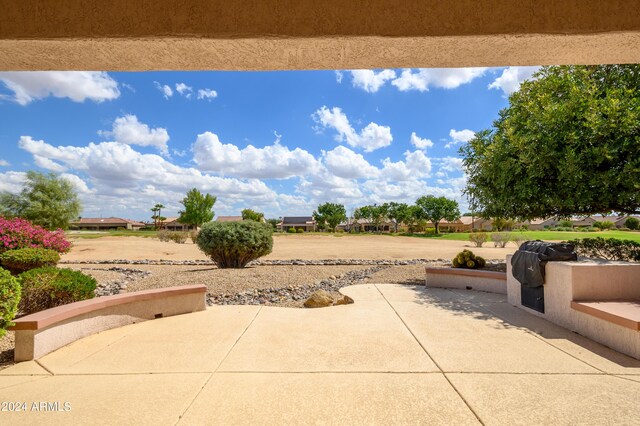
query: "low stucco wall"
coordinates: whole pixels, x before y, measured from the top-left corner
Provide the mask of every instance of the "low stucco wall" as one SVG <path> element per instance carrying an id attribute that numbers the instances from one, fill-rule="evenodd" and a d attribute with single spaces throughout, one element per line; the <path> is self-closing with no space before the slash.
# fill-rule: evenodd
<path id="1" fill-rule="evenodd" d="M 469 270 L 450 268 L 439 268 L 425 267 L 426 276 L 425 281 L 425 287 L 450 288 L 483 291 L 502 294 L 507 294 L 506 281 L 506 274 L 492 271 L 474 270 Z"/>
<path id="2" fill-rule="evenodd" d="M 14 358 L 16 362 L 37 359 L 51 352 L 77 340 L 102 331 L 148 320 L 205 310 L 206 306 L 205 292 L 206 286 L 203 291 L 184 294 L 169 294 L 164 297 L 148 298 L 128 303 L 114 305 L 80 314 L 38 329 L 15 329 L 15 353 Z M 71 309 L 74 304 L 65 305 Z"/>
<path id="3" fill-rule="evenodd" d="M 521 305 L 520 294 L 520 284 L 513 276 L 510 262 L 512 257 L 510 254 L 507 258 L 507 294 L 508 302 L 529 312 L 596 341 L 640 360 L 640 332 L 607 321 L 571 308 L 571 301 L 598 301 L 640 299 L 640 264 L 616 262 L 547 262 L 544 290 L 545 314 L 539 313 Z"/>

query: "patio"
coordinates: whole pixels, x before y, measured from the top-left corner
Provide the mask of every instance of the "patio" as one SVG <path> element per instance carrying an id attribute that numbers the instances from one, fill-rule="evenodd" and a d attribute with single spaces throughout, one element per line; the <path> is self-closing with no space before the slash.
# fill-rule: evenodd
<path id="1" fill-rule="evenodd" d="M 418 423 L 441 424 L 634 424 L 640 416 L 640 362 L 607 348 L 509 305 L 503 295 L 462 290 L 438 289 L 385 284 L 367 284 L 342 289 L 357 302 L 352 305 L 312 310 L 249 306 L 217 306 L 201 312 L 150 321 L 107 331 L 75 342 L 36 361 L 21 363 L 0 372 L 0 400 L 28 403 L 28 412 L 0 412 L 3 422 L 27 424 L 122 424 L 247 424 L 327 424 Z M 31 411 L 33 402 L 70 403 L 70 411 Z"/>

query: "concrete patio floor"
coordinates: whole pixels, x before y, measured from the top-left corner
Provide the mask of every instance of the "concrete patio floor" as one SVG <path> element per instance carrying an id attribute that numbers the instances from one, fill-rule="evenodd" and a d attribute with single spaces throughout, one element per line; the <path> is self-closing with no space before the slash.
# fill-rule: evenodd
<path id="1" fill-rule="evenodd" d="M 0 412 L 0 424 L 195 424 L 487 424 L 636 424 L 640 423 L 640 362 L 618 353 L 507 304 L 503 295 L 386 284 L 367 284 L 342 289 L 357 302 L 352 305 L 310 310 L 252 306 L 215 306 L 203 312 L 155 320 L 107 331 L 76 342 L 36 361 L 21 363 L 0 372 L 0 401 L 27 402 L 27 412 Z M 58 402 L 61 410 L 69 402 L 70 411 L 33 411 L 33 402 Z"/>

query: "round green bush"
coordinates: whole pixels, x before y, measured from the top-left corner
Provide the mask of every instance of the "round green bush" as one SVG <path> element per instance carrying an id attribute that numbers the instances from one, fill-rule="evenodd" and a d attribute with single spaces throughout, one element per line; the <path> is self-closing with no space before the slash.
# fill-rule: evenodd
<path id="1" fill-rule="evenodd" d="M 303 233 L 305 232 L 304 229 L 300 228 L 295 232 L 299 233 Z"/>
<path id="2" fill-rule="evenodd" d="M 0 254 L 0 263 L 5 268 L 9 270 L 12 274 L 16 275 L 32 269 L 48 266 L 54 266 L 59 262 L 60 258 L 59 253 L 51 249 L 35 248 L 22 248 L 24 249 L 10 250 Z"/>
<path id="3" fill-rule="evenodd" d="M 21 288 L 18 280 L 14 277 L 6 270 L 0 268 L 0 339 L 6 334 L 6 328 L 12 325 L 12 321 L 16 314 L 21 295 Z"/>
<path id="4" fill-rule="evenodd" d="M 69 269 L 59 269 L 52 266 L 30 270 L 19 275 L 19 280 L 22 287 L 22 295 L 19 306 L 19 311 L 24 315 L 70 303 L 82 300 L 93 298 L 97 283 L 95 279 L 80 272 Z"/>
<path id="5" fill-rule="evenodd" d="M 272 227 L 268 224 L 251 221 L 243 221 L 241 222 L 210 222 L 204 225 L 198 234 L 196 242 L 199 248 L 216 263 L 219 268 L 243 268 L 251 261 L 271 253 L 273 245 Z"/>
<path id="6" fill-rule="evenodd" d="M 640 220 L 634 217 L 630 217 L 625 220 L 624 225 L 625 227 L 630 229 L 631 230 L 636 230 L 640 229 Z"/>
<path id="7" fill-rule="evenodd" d="M 288 228 L 287 231 L 289 233 L 296 233 L 296 229 L 294 228 Z"/>
<path id="8" fill-rule="evenodd" d="M 485 259 L 479 256 L 477 256 L 469 250 L 462 250 L 456 257 L 452 259 L 452 267 L 456 268 L 479 269 L 485 267 L 486 263 Z"/>

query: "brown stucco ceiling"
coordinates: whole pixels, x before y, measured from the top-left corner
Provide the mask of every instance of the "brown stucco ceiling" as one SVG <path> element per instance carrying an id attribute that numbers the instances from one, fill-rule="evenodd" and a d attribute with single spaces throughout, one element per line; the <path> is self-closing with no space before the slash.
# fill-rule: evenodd
<path id="1" fill-rule="evenodd" d="M 0 69 L 93 69 L 116 70 L 177 69 L 307 69 L 397 67 L 434 67 L 576 63 L 640 62 L 640 0 L 404 0 L 241 0 L 119 0 L 99 1 L 77 0 L 0 0 Z"/>

